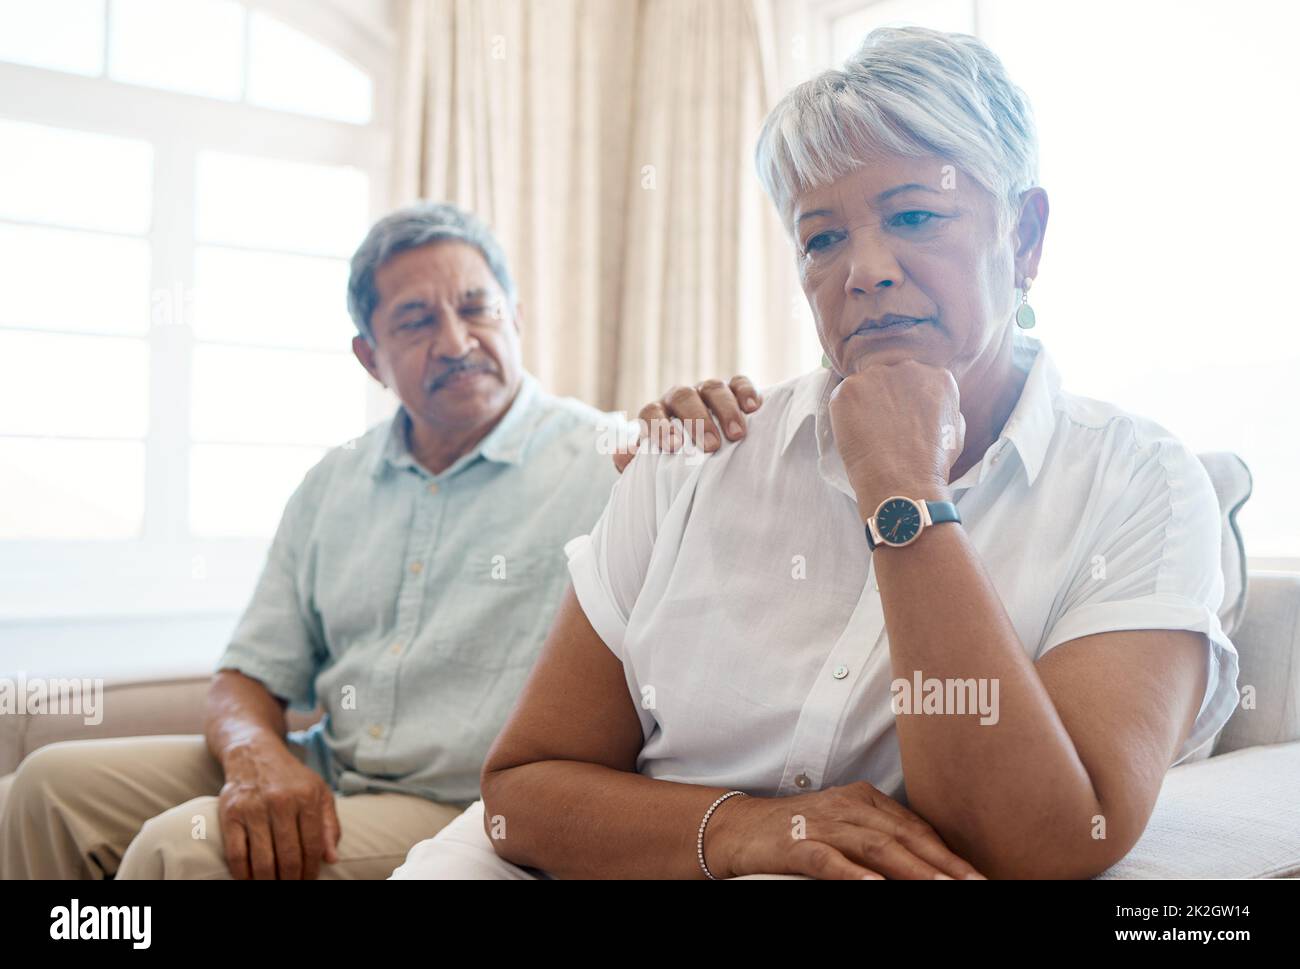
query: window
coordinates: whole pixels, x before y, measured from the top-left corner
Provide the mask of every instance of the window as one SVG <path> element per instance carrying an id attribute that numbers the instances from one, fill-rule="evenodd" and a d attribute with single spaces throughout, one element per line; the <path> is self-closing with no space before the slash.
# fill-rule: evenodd
<path id="1" fill-rule="evenodd" d="M 0 61 L 30 65 L 92 76 L 101 75 L 104 67 L 105 15 L 106 0 L 46 0 L 40 3 L 30 3 L 23 0 L 0 0 Z"/>
<path id="2" fill-rule="evenodd" d="M 8 296 L 0 305 L 0 493 L 5 496 L 0 522 L 0 539 L 135 538 L 141 531 L 144 507 L 144 444 L 148 432 L 150 247 L 152 148 L 147 142 L 0 120 L 0 246 L 1 285 Z M 80 484 L 69 468 L 96 467 L 96 484 Z"/>
<path id="3" fill-rule="evenodd" d="M 0 61 L 111 79 L 117 81 L 364 125 L 372 118 L 373 83 L 370 75 L 336 51 L 265 12 L 231 0 L 0 0 Z"/>
<path id="4" fill-rule="evenodd" d="M 274 529 L 286 499 L 309 466 L 321 457 L 326 447 L 365 430 L 365 376 L 348 351 L 353 328 L 344 306 L 349 256 L 368 228 L 368 184 L 360 171 L 202 151 L 197 168 L 195 336 L 192 383 L 190 529 L 201 536 L 266 535 Z"/>
<path id="5" fill-rule="evenodd" d="M 1292 415 L 1300 364 L 1300 329 L 1288 290 L 1294 227 L 1300 214 L 1291 161 L 1300 155 L 1292 102 L 1300 74 L 1288 43 L 1300 24 L 1295 5 L 1266 3 L 1156 2 L 1136 4 L 1102 0 L 1068 7 L 1016 0 L 890 0 L 829 10 L 830 55 L 840 63 L 875 26 L 903 22 L 976 33 L 996 52 L 1034 105 L 1041 146 L 1040 179 L 1053 205 L 1039 275 L 1032 292 L 1041 337 L 1058 359 L 1069 390 L 1110 401 L 1160 422 L 1196 451 L 1231 450 L 1242 456 L 1254 473 L 1254 493 L 1239 517 L 1254 562 L 1294 568 L 1300 556 L 1300 525 L 1289 498 L 1300 490 L 1300 444 Z"/>
<path id="6" fill-rule="evenodd" d="M 352 358 L 345 295 L 348 258 L 386 201 L 387 123 L 383 106 L 391 44 L 381 31 L 360 31 L 316 3 L 219 0 L 0 0 L 0 288 L 0 582 L 0 616 L 6 619 L 239 610 L 246 601 L 287 496 L 325 450 L 358 435 L 391 406 Z"/>

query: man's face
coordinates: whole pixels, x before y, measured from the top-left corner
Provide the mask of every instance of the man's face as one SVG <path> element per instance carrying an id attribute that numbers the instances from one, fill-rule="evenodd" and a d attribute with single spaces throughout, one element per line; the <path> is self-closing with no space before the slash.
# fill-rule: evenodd
<path id="1" fill-rule="evenodd" d="M 400 252 L 382 265 L 374 274 L 379 300 L 371 318 L 374 347 L 357 337 L 353 344 L 357 357 L 372 375 L 396 392 L 412 419 L 436 429 L 452 432 L 471 430 L 500 416 L 513 398 L 522 376 L 519 322 L 497 280 L 476 248 L 459 242 L 443 241 Z"/>
<path id="2" fill-rule="evenodd" d="M 939 158 L 902 158 L 890 154 L 830 183 L 797 195 L 792 213 L 800 279 L 814 315 L 823 347 L 839 374 L 852 375 L 869 360 L 885 362 L 911 358 L 950 369 L 958 378 L 1004 330 L 1013 308 L 1013 238 L 997 234 L 995 199 L 973 179 Z M 922 324 L 867 331 L 866 326 L 891 314 L 925 320 Z M 915 182 L 920 187 L 890 192 Z"/>

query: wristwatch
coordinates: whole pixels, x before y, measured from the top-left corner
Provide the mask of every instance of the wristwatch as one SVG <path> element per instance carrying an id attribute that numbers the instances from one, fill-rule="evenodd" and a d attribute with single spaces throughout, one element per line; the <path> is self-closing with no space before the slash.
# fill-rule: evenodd
<path id="1" fill-rule="evenodd" d="M 900 547 L 913 543 L 927 526 L 948 522 L 962 523 L 957 507 L 950 501 L 940 501 L 916 500 L 902 496 L 892 496 L 883 500 L 866 524 L 866 539 L 872 551 L 881 545 Z"/>

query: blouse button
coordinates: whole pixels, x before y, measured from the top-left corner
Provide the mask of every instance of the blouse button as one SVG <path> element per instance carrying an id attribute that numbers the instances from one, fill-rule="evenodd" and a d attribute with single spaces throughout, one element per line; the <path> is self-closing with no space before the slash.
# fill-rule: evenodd
<path id="1" fill-rule="evenodd" d="M 832 674 L 835 679 L 841 680 L 848 676 L 849 670 L 847 666 L 841 665 L 835 668 Z"/>

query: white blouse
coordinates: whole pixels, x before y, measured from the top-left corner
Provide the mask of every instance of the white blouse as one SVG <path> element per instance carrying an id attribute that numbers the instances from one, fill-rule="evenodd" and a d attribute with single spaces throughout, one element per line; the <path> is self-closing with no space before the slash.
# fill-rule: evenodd
<path id="1" fill-rule="evenodd" d="M 853 492 L 833 441 L 827 401 L 836 381 L 831 370 L 819 370 L 768 389 L 743 441 L 723 444 L 715 454 L 639 454 L 620 477 L 594 530 L 565 545 L 576 594 L 593 628 L 623 664 L 645 739 L 636 769 L 657 779 L 743 789 L 758 796 L 787 795 L 866 779 L 891 797 L 906 800 L 889 685 L 893 679 L 882 604 Z M 1214 489 L 1198 458 L 1163 427 L 1106 403 L 1062 391 L 1058 370 L 1037 339 L 1016 333 L 1016 364 L 1029 373 L 1023 392 L 1001 435 L 977 464 L 950 486 L 962 518 L 962 526 L 982 558 L 1028 656 L 1035 660 L 1064 642 L 1099 632 L 1132 629 L 1189 629 L 1207 635 L 1207 692 L 1176 764 L 1213 738 L 1237 706 L 1238 654 L 1216 618 L 1225 587 L 1220 562 L 1221 520 Z"/>

